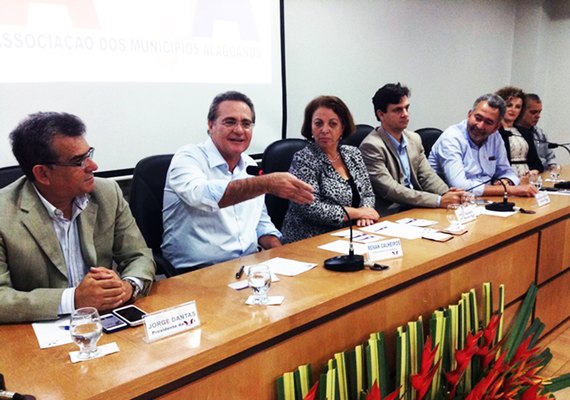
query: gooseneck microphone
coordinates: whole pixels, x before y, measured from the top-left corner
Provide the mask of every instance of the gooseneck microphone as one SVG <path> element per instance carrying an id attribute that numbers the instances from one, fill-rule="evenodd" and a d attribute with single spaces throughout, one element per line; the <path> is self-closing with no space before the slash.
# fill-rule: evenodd
<path id="1" fill-rule="evenodd" d="M 570 153 L 570 149 L 566 146 L 568 146 L 567 142 L 566 144 L 561 144 L 549 142 L 546 143 L 548 143 L 548 147 L 549 149 L 553 149 L 561 147 L 563 148 Z"/>
<path id="2" fill-rule="evenodd" d="M 350 238 L 349 239 L 349 255 L 344 255 L 332 257 L 324 261 L 324 266 L 326 269 L 338 272 L 351 272 L 361 270 L 364 268 L 364 257 L 361 255 L 354 254 L 353 235 L 352 221 L 344 206 L 334 199 L 326 196 L 315 194 L 320 197 L 326 199 L 339 206 L 340 206 L 346 216 L 349 223 Z"/>
<path id="3" fill-rule="evenodd" d="M 514 206 L 516 205 L 512 202 L 508 202 L 508 193 L 507 188 L 503 181 L 500 179 L 496 181 L 500 182 L 504 189 L 504 193 L 503 200 L 502 202 L 494 202 L 485 206 L 486 209 L 491 211 L 508 212 L 514 211 Z"/>

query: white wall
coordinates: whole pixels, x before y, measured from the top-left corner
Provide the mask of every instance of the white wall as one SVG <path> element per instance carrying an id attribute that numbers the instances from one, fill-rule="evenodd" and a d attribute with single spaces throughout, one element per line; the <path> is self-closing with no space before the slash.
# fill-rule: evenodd
<path id="1" fill-rule="evenodd" d="M 570 3 L 564 0 L 537 1 L 525 0 L 520 2 L 517 8 L 512 79 L 512 83 L 523 88 L 528 92 L 538 93 L 543 102 L 543 111 L 539 124 L 548 134 L 550 141 L 558 143 L 570 143 L 570 135 L 568 131 L 567 115 L 570 108 L 570 82 L 567 77 L 570 69 Z M 570 155 L 564 149 L 560 148 L 555 150 L 559 163 L 564 164 L 570 164 Z"/>
<path id="2" fill-rule="evenodd" d="M 412 91 L 410 129 L 433 126 L 443 129 L 463 119 L 476 97 L 509 84 L 517 85 L 530 92 L 537 92 L 543 99 L 544 110 L 540 125 L 549 133 L 552 141 L 569 142 L 570 136 L 565 130 L 567 111 L 570 107 L 570 80 L 566 79 L 570 64 L 570 3 L 563 0 L 452 1 L 438 0 L 357 0 L 285 0 L 285 20 L 288 108 L 288 137 L 298 137 L 305 105 L 313 98 L 322 94 L 336 94 L 348 104 L 357 122 L 376 125 L 371 100 L 376 90 L 386 83 L 399 81 L 408 85 Z M 562 163 L 570 163 L 562 148 L 556 153 Z"/>

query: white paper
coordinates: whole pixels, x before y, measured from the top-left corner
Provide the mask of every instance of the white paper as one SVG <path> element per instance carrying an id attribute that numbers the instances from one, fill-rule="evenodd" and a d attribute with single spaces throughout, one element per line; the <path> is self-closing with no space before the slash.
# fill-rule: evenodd
<path id="1" fill-rule="evenodd" d="M 69 353 L 70 358 L 72 363 L 75 363 L 84 361 L 88 361 L 108 355 L 119 351 L 119 346 L 114 342 L 98 346 L 98 353 L 95 357 L 85 360 L 78 358 L 79 351 L 73 351 Z"/>
<path id="2" fill-rule="evenodd" d="M 238 281 L 228 284 L 229 287 L 236 290 L 241 290 L 246 288 L 249 286 L 247 278 L 243 280 Z"/>
<path id="3" fill-rule="evenodd" d="M 504 217 L 509 217 L 517 213 L 517 211 L 504 212 L 498 211 L 487 210 L 485 207 L 477 207 L 476 211 L 475 209 L 475 214 L 478 215 L 485 215 L 496 216 L 506 218 Z"/>
<path id="4" fill-rule="evenodd" d="M 337 240 L 320 246 L 318 248 L 330 251 L 343 254 L 349 254 L 349 248 L 350 242 L 343 240 Z M 353 243 L 354 249 L 354 253 L 359 255 L 363 255 L 367 252 L 367 248 L 365 244 L 357 243 Z"/>
<path id="5" fill-rule="evenodd" d="M 437 221 L 430 220 L 424 219 L 408 218 L 404 218 L 396 221 L 397 223 L 411 226 L 422 227 L 426 227 L 434 225 L 438 223 Z"/>
<path id="6" fill-rule="evenodd" d="M 39 322 L 33 323 L 32 326 L 36 335 L 39 345 L 41 349 L 72 343 L 71 335 L 69 330 L 70 322 L 69 316 L 55 320 L 57 321 Z"/>
<path id="7" fill-rule="evenodd" d="M 408 239 L 412 240 L 421 238 L 423 232 L 423 228 L 414 226 L 411 226 L 407 224 L 403 225 L 389 221 L 383 221 L 367 227 L 360 228 L 364 231 L 372 233 L 379 233 L 383 235 Z"/>
<path id="8" fill-rule="evenodd" d="M 284 296 L 268 296 L 267 299 L 268 299 L 267 303 L 260 305 L 281 305 L 284 300 Z M 255 300 L 255 296 L 251 294 L 246 301 L 246 304 L 251 305 L 258 305 L 254 302 Z"/>
<path id="9" fill-rule="evenodd" d="M 264 261 L 263 264 L 269 265 L 272 275 L 276 274 L 288 276 L 295 276 L 313 268 L 318 264 L 314 263 L 303 262 L 284 258 L 276 257 L 269 260 Z"/>
<path id="10" fill-rule="evenodd" d="M 551 195 L 555 195 L 570 196 L 570 190 L 564 190 L 560 191 L 560 190 L 558 191 L 549 191 L 548 194 Z"/>

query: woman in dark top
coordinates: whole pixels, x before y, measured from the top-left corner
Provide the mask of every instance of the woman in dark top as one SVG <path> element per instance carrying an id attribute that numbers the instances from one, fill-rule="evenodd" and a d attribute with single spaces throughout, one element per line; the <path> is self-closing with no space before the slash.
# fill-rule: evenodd
<path id="1" fill-rule="evenodd" d="M 284 242 L 288 243 L 310 237 L 343 227 L 349 222 L 343 207 L 357 226 L 371 225 L 380 217 L 374 208 L 375 200 L 368 173 L 358 148 L 340 144 L 341 140 L 354 132 L 355 128 L 352 116 L 346 105 L 339 98 L 332 96 L 320 96 L 309 103 L 306 108 L 301 134 L 310 141 L 307 146 L 295 154 L 289 172 L 311 185 L 315 188 L 315 201 L 307 206 L 291 203 L 284 220 L 283 228 Z"/>
<path id="2" fill-rule="evenodd" d="M 521 114 L 524 104 L 524 93 L 521 89 L 510 86 L 499 89 L 496 94 L 503 98 L 506 103 L 507 109 L 499 131 L 505 143 L 508 158 L 511 165 L 521 178 L 531 172 L 535 173 L 542 172 L 544 168 L 538 156 L 532 136 L 529 136 L 527 132 L 521 132 L 513 125 Z"/>

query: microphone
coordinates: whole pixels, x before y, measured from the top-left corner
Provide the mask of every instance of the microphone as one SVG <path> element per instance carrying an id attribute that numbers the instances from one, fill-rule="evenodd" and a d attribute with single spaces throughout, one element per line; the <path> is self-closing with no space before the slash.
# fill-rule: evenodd
<path id="1" fill-rule="evenodd" d="M 255 165 L 250 165 L 246 167 L 246 172 L 247 174 L 255 176 L 259 176 L 263 175 L 263 171 L 259 166 Z"/>
<path id="2" fill-rule="evenodd" d="M 502 202 L 494 202 L 485 206 L 487 210 L 503 212 L 507 212 L 514 211 L 514 206 L 516 205 L 512 202 L 508 202 L 508 194 L 506 186 L 502 180 L 498 178 L 498 182 L 500 182 L 504 189 L 504 193 L 503 200 Z"/>
<path id="3" fill-rule="evenodd" d="M 547 148 L 548 147 L 550 149 L 555 149 L 561 147 L 563 148 L 570 153 L 570 149 L 566 146 L 569 144 L 560 144 L 551 142 L 547 142 L 548 144 Z"/>
<path id="4" fill-rule="evenodd" d="M 352 272 L 364 269 L 364 257 L 361 255 L 354 254 L 353 235 L 352 221 L 344 206 L 336 200 L 328 196 L 317 193 L 315 195 L 328 200 L 337 205 L 340 206 L 346 216 L 349 223 L 349 230 L 350 234 L 349 243 L 349 254 L 347 255 L 336 256 L 325 260 L 324 265 L 325 269 L 338 272 Z"/>

